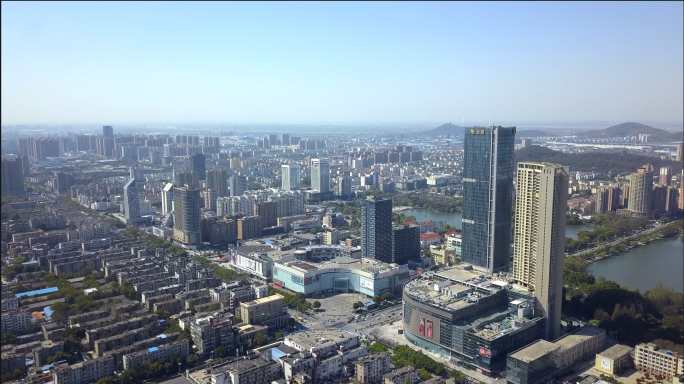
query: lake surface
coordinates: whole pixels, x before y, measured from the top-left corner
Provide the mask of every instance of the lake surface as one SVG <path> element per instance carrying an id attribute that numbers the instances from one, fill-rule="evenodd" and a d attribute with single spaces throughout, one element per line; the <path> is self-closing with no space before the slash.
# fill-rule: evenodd
<path id="1" fill-rule="evenodd" d="M 589 231 L 589 232 L 593 231 L 595 227 L 584 225 L 566 225 L 566 238 L 570 238 L 575 239 L 577 238 L 577 233 L 580 231 Z"/>
<path id="2" fill-rule="evenodd" d="M 684 292 L 684 246 L 684 242 L 681 237 L 674 237 L 648 244 L 595 262 L 588 265 L 587 270 L 595 276 L 603 276 L 627 287 L 632 290 L 639 289 L 642 293 L 654 287 L 660 282 L 679 292 Z"/>
<path id="3" fill-rule="evenodd" d="M 426 209 L 411 209 L 398 212 L 408 216 L 415 216 L 419 222 L 426 221 L 431 221 L 435 222 L 442 221 L 458 229 L 462 228 L 461 224 L 462 214 L 461 212 L 455 213 L 433 212 Z M 572 226 L 566 226 L 566 237 L 577 238 L 577 233 L 582 230 L 589 231 L 593 231 L 594 227 L 583 225 L 576 225 Z"/>

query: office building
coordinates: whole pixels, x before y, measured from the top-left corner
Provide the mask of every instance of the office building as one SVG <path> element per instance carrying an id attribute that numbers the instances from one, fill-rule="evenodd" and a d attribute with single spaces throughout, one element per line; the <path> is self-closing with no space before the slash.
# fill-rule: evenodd
<path id="1" fill-rule="evenodd" d="M 207 189 L 211 189 L 215 191 L 218 197 L 224 197 L 229 196 L 228 189 L 228 181 L 227 170 L 213 169 L 208 171 L 207 172 Z"/>
<path id="2" fill-rule="evenodd" d="M 625 345 L 616 344 L 609 348 L 596 354 L 595 359 L 595 365 L 594 367 L 598 372 L 612 376 L 616 374 L 619 374 L 632 367 L 633 364 L 631 355 L 634 349 Z"/>
<path id="3" fill-rule="evenodd" d="M 676 161 L 681 162 L 683 161 L 684 157 L 683 158 L 684 147 L 684 143 L 678 143 L 676 149 Z"/>
<path id="4" fill-rule="evenodd" d="M 109 138 L 113 139 L 114 138 L 113 127 L 111 126 L 103 126 L 103 135 L 105 138 Z"/>
<path id="5" fill-rule="evenodd" d="M 466 128 L 464 144 L 463 193 L 464 206 L 462 216 L 463 244 L 462 261 L 490 272 L 506 271 L 509 266 L 511 238 L 512 200 L 514 168 L 513 159 L 516 128 L 495 126 L 489 128 L 481 127 Z"/>
<path id="6" fill-rule="evenodd" d="M 670 350 L 663 350 L 657 345 L 653 343 L 641 344 L 635 345 L 634 361 L 635 367 L 640 371 L 662 375 L 669 379 L 678 374 L 682 374 L 684 360 L 677 353 Z"/>
<path id="7" fill-rule="evenodd" d="M 392 199 L 381 199 L 373 196 L 362 201 L 362 215 L 361 219 L 362 231 L 362 256 L 372 258 L 389 263 L 392 261 L 393 252 L 392 225 Z"/>
<path id="8" fill-rule="evenodd" d="M 517 168 L 517 189 L 515 235 L 515 248 L 512 272 L 515 280 L 535 295 L 535 311 L 546 319 L 546 340 L 552 340 L 560 337 L 561 306 L 563 299 L 562 283 L 565 247 L 565 229 L 569 175 L 569 168 L 555 164 L 543 163 L 520 162 Z"/>
<path id="9" fill-rule="evenodd" d="M 401 265 L 407 264 L 409 260 L 418 261 L 420 260 L 420 228 L 416 226 L 404 224 L 392 228 L 392 240 L 393 238 L 392 258 L 391 262 Z"/>
<path id="10" fill-rule="evenodd" d="M 286 165 L 282 165 L 281 169 L 282 185 L 282 189 L 286 191 L 295 190 L 300 190 L 300 185 L 301 171 L 299 165 L 287 164 Z"/>
<path id="11" fill-rule="evenodd" d="M 280 295 L 277 294 L 257 299 L 252 301 L 240 303 L 240 316 L 244 323 L 255 325 L 263 325 L 269 327 L 269 329 L 278 329 L 287 326 L 289 317 L 287 310 L 287 305 L 284 304 L 284 297 Z"/>
<path id="12" fill-rule="evenodd" d="M 197 153 L 191 156 L 192 167 L 192 171 L 197 172 L 199 180 L 206 180 L 207 173 L 206 172 L 206 159 L 204 154 L 200 153 Z"/>
<path id="13" fill-rule="evenodd" d="M 633 212 L 638 213 L 642 216 L 648 217 L 650 215 L 652 199 L 653 179 L 652 173 L 645 167 L 640 167 L 635 174 L 630 175 L 630 185 L 628 209 Z"/>
<path id="14" fill-rule="evenodd" d="M 340 197 L 345 198 L 352 196 L 352 192 L 351 177 L 344 175 L 336 177 L 336 187 L 335 194 Z"/>
<path id="15" fill-rule="evenodd" d="M 231 198 L 232 197 L 245 195 L 244 194 L 247 190 L 247 181 L 245 177 L 237 175 L 232 175 L 229 179 L 229 190 Z"/>
<path id="16" fill-rule="evenodd" d="M 192 249 L 199 247 L 201 244 L 201 218 L 200 195 L 199 189 L 184 186 L 175 188 L 173 192 L 174 222 L 174 239 L 183 245 Z"/>
<path id="17" fill-rule="evenodd" d="M 124 215 L 127 224 L 135 223 L 139 220 L 141 216 L 140 211 L 140 207 L 138 193 L 138 188 L 136 185 L 136 180 L 132 177 L 124 186 Z"/>
<path id="18" fill-rule="evenodd" d="M 330 167 L 329 163 L 327 159 L 312 159 L 311 162 L 312 163 L 311 170 L 311 177 L 312 189 L 320 192 L 325 193 L 330 191 Z"/>
<path id="19" fill-rule="evenodd" d="M 174 183 L 167 183 L 164 187 L 162 191 L 162 214 L 168 214 L 173 212 L 173 197 Z"/>
<path id="20" fill-rule="evenodd" d="M 672 179 L 672 169 L 670 166 L 660 167 L 658 184 L 666 186 L 670 184 Z"/>
<path id="21" fill-rule="evenodd" d="M 25 192 L 24 183 L 24 173 L 21 160 L 17 159 L 6 159 L 2 160 L 1 175 L 1 183 L 0 187 L 3 194 L 8 193 L 8 194 L 23 193 Z"/>

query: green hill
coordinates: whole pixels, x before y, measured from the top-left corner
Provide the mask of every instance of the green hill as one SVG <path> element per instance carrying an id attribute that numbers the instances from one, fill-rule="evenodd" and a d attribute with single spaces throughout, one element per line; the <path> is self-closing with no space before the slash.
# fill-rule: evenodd
<path id="1" fill-rule="evenodd" d="M 464 137 L 464 128 L 460 126 L 455 125 L 448 123 L 427 131 L 419 132 L 419 134 L 434 136 L 445 136 L 450 133 L 452 137 Z"/>
<path id="2" fill-rule="evenodd" d="M 609 172 L 618 173 L 635 172 L 638 167 L 648 163 L 652 164 L 656 170 L 663 166 L 671 166 L 674 174 L 681 172 L 682 164 L 678 162 L 649 156 L 630 154 L 626 152 L 620 153 L 603 153 L 599 152 L 572 154 L 552 150 L 548 148 L 533 145 L 529 147 L 523 148 L 515 152 L 515 162 L 529 161 L 554 163 L 570 167 L 570 172 L 583 171 L 592 171 L 605 173 Z"/>
<path id="3" fill-rule="evenodd" d="M 633 122 L 627 122 L 616 125 L 600 130 L 595 130 L 582 132 L 577 136 L 587 138 L 607 138 L 618 137 L 637 136 L 640 134 L 650 134 L 652 141 L 682 141 L 683 133 L 672 132 L 642 124 Z"/>

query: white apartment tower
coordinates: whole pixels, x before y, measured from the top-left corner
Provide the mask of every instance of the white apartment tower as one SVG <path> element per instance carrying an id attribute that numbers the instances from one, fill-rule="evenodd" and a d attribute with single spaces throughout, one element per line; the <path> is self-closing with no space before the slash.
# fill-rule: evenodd
<path id="1" fill-rule="evenodd" d="M 546 317 L 546 340 L 554 340 L 560 336 L 560 330 L 565 237 L 565 230 L 569 173 L 569 168 L 555 164 L 543 163 L 522 162 L 517 164 L 517 190 L 515 232 L 514 237 L 515 247 L 512 271 L 515 280 L 535 295 L 536 301 L 535 313 Z"/>
<path id="2" fill-rule="evenodd" d="M 330 191 L 330 167 L 329 163 L 327 159 L 312 159 L 311 162 L 312 163 L 311 170 L 311 179 L 312 189 L 320 192 L 325 193 Z"/>
<path id="3" fill-rule="evenodd" d="M 285 191 L 296 190 L 300 190 L 300 181 L 301 171 L 299 165 L 282 165 L 281 169 L 282 185 L 282 189 Z"/>

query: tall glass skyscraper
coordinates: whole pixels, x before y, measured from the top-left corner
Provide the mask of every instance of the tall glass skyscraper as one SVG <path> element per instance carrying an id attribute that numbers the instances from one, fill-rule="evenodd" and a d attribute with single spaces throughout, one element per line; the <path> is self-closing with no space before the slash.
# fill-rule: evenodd
<path id="1" fill-rule="evenodd" d="M 330 167 L 329 163 L 327 159 L 312 159 L 311 176 L 312 189 L 320 192 L 325 193 L 330 191 Z"/>
<path id="2" fill-rule="evenodd" d="M 362 202 L 362 216 L 361 220 L 362 230 L 362 255 L 365 257 L 374 258 L 384 262 L 391 262 L 393 255 L 392 208 L 392 199 L 379 199 L 372 196 Z"/>
<path id="3" fill-rule="evenodd" d="M 463 178 L 463 201 L 462 228 L 463 236 L 462 261 L 485 270 L 491 273 L 508 270 L 510 257 L 513 182 L 514 172 L 514 144 L 516 127 L 507 127 L 493 126 L 488 128 L 476 127 L 465 129 Z"/>

